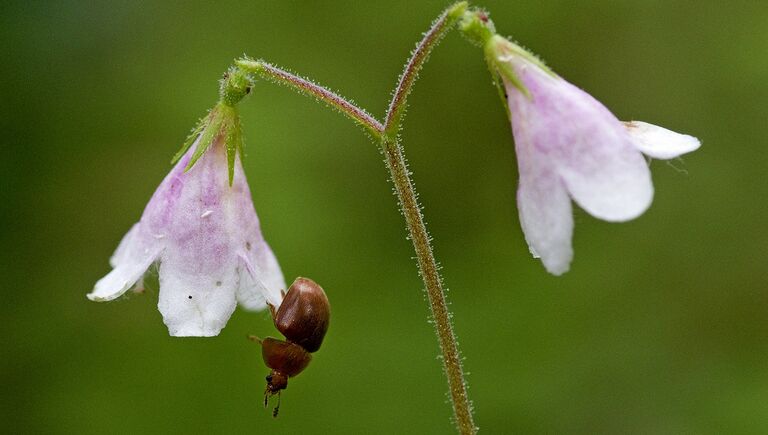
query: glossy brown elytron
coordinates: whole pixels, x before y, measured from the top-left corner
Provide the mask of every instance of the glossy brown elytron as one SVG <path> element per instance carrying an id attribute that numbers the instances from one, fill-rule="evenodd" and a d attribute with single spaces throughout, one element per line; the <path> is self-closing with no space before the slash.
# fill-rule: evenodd
<path id="1" fill-rule="evenodd" d="M 286 340 L 269 337 L 259 341 L 262 346 L 262 354 L 265 364 L 272 370 L 266 378 L 265 407 L 271 395 L 278 395 L 278 403 L 272 414 L 277 417 L 280 403 L 279 398 L 280 391 L 287 388 L 288 378 L 296 376 L 304 370 L 311 361 L 311 353 L 317 351 L 320 347 L 329 325 L 330 315 L 330 305 L 324 290 L 312 280 L 299 277 L 291 285 L 278 310 L 269 305 L 276 328 L 285 336 Z"/>

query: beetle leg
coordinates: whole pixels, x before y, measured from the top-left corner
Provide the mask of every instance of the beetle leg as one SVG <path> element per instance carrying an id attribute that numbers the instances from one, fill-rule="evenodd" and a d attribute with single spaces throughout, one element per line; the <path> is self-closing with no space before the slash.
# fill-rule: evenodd
<path id="1" fill-rule="evenodd" d="M 268 302 L 267 301 L 267 305 L 270 311 L 273 321 L 276 317 L 277 311 L 276 312 L 275 306 Z"/>
<path id="2" fill-rule="evenodd" d="M 273 411 L 273 418 L 277 418 L 279 412 L 281 396 L 280 391 L 278 391 L 277 396 L 277 404 Z"/>

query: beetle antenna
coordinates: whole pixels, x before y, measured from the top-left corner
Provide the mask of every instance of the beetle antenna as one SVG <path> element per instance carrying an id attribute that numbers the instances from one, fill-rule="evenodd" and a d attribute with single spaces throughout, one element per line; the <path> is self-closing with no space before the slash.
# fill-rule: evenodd
<path id="1" fill-rule="evenodd" d="M 254 335 L 247 335 L 247 337 L 250 341 L 257 342 L 261 344 L 262 342 L 262 340 L 258 337 Z"/>
<path id="2" fill-rule="evenodd" d="M 273 411 L 273 418 L 277 418 L 279 411 L 280 406 L 281 396 L 280 392 L 278 390 L 277 397 L 277 404 Z"/>

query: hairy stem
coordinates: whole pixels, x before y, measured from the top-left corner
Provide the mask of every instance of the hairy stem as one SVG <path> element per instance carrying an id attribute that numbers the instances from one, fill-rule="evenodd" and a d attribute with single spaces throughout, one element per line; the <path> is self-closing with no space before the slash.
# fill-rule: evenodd
<path id="1" fill-rule="evenodd" d="M 447 306 L 445 294 L 435 258 L 433 254 L 430 239 L 426 229 L 402 151 L 402 147 L 396 142 L 386 138 L 381 142 L 391 175 L 417 258 L 419 270 L 427 292 L 433 319 L 440 346 L 445 373 L 447 378 L 457 426 L 461 434 L 474 434 L 476 430 L 472 416 L 471 404 L 468 395 L 457 342 L 450 320 L 451 316 Z"/>
<path id="2" fill-rule="evenodd" d="M 301 93 L 315 98 L 338 110 L 366 129 L 381 146 L 397 195 L 400 207 L 406 220 L 406 226 L 416 254 L 419 271 L 426 289 L 442 355 L 457 427 L 461 434 L 475 434 L 477 430 L 473 421 L 471 405 L 468 395 L 456 338 L 452 327 L 441 277 L 433 254 L 430 240 L 417 199 L 416 194 L 398 137 L 398 133 L 405 113 L 407 99 L 421 69 L 426 62 L 432 50 L 459 19 L 467 8 L 467 2 L 462 1 L 451 6 L 436 20 L 416 47 L 401 76 L 387 112 L 385 124 L 381 123 L 362 109 L 335 93 L 310 81 L 262 61 L 242 59 L 236 61 L 236 65 L 242 69 L 274 82 L 287 85 Z"/>
<path id="3" fill-rule="evenodd" d="M 433 48 L 437 46 L 441 39 L 448 33 L 463 14 L 467 7 L 467 2 L 463 1 L 450 6 L 438 17 L 414 50 L 402 74 L 389 106 L 385 120 L 385 134 L 392 136 L 397 134 L 405 112 L 407 98 L 415 82 L 422 67 L 426 62 Z"/>
<path id="4" fill-rule="evenodd" d="M 364 110 L 360 108 L 350 101 L 327 89 L 308 80 L 260 60 L 238 59 L 235 64 L 240 68 L 246 71 L 257 74 L 261 77 L 279 84 L 284 84 L 304 94 L 315 98 L 338 110 L 345 115 L 366 129 L 374 138 L 380 139 L 383 129 L 382 124 Z"/>
<path id="5" fill-rule="evenodd" d="M 408 232 L 416 254 L 419 270 L 427 292 L 433 319 L 441 350 L 444 369 L 448 382 L 456 423 L 461 434 L 475 434 L 477 429 L 473 421 L 471 405 L 468 394 L 456 338 L 451 323 L 451 315 L 447 306 L 445 293 L 429 237 L 402 149 L 398 139 L 398 134 L 405 111 L 408 97 L 419 72 L 426 61 L 431 51 L 462 15 L 467 6 L 466 2 L 460 2 L 448 8 L 433 24 L 419 43 L 405 67 L 387 112 L 383 135 L 380 144 L 386 157 L 386 162 L 392 178 L 402 211 L 406 221 Z"/>

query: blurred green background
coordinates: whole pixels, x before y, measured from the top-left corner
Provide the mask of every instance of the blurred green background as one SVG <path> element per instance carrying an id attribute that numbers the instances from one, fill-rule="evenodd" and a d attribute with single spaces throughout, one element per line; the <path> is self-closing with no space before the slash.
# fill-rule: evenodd
<path id="1" fill-rule="evenodd" d="M 6 433 L 451 433 L 450 408 L 425 299 L 380 153 L 357 128 L 341 116 L 282 87 L 260 82 L 242 108 L 249 158 L 246 169 L 265 235 L 280 259 L 286 277 L 310 276 L 324 286 L 333 306 L 333 318 L 327 339 L 311 366 L 284 392 L 281 416 L 275 420 L 261 406 L 266 370 L 257 347 L 245 334 L 276 335 L 268 314 L 237 311 L 219 337 L 212 339 L 170 339 L 156 307 L 157 289 L 108 304 L 90 303 L 84 296 L 109 269 L 107 260 L 170 167 L 168 162 L 194 123 L 216 100 L 217 80 L 234 58 L 244 53 L 272 61 L 339 91 L 381 117 L 409 51 L 446 2 L 401 0 L 389 2 L 38 2 L 4 1 L 0 6 L 1 203 L 2 343 L 0 424 Z M 557 72 L 604 102 L 620 119 L 641 119 L 700 137 L 704 147 L 680 161 L 652 163 L 657 194 L 651 210 L 629 224 L 606 224 L 577 209 L 573 271 L 558 279 L 529 256 L 518 222 L 514 199 L 517 176 L 510 130 L 478 49 L 453 32 L 435 52 L 412 96 L 403 138 L 447 285 L 479 427 L 486 433 L 768 433 L 768 143 L 768 3 L 761 1 L 499 1 L 484 1 L 499 29 L 542 56 Z"/>

